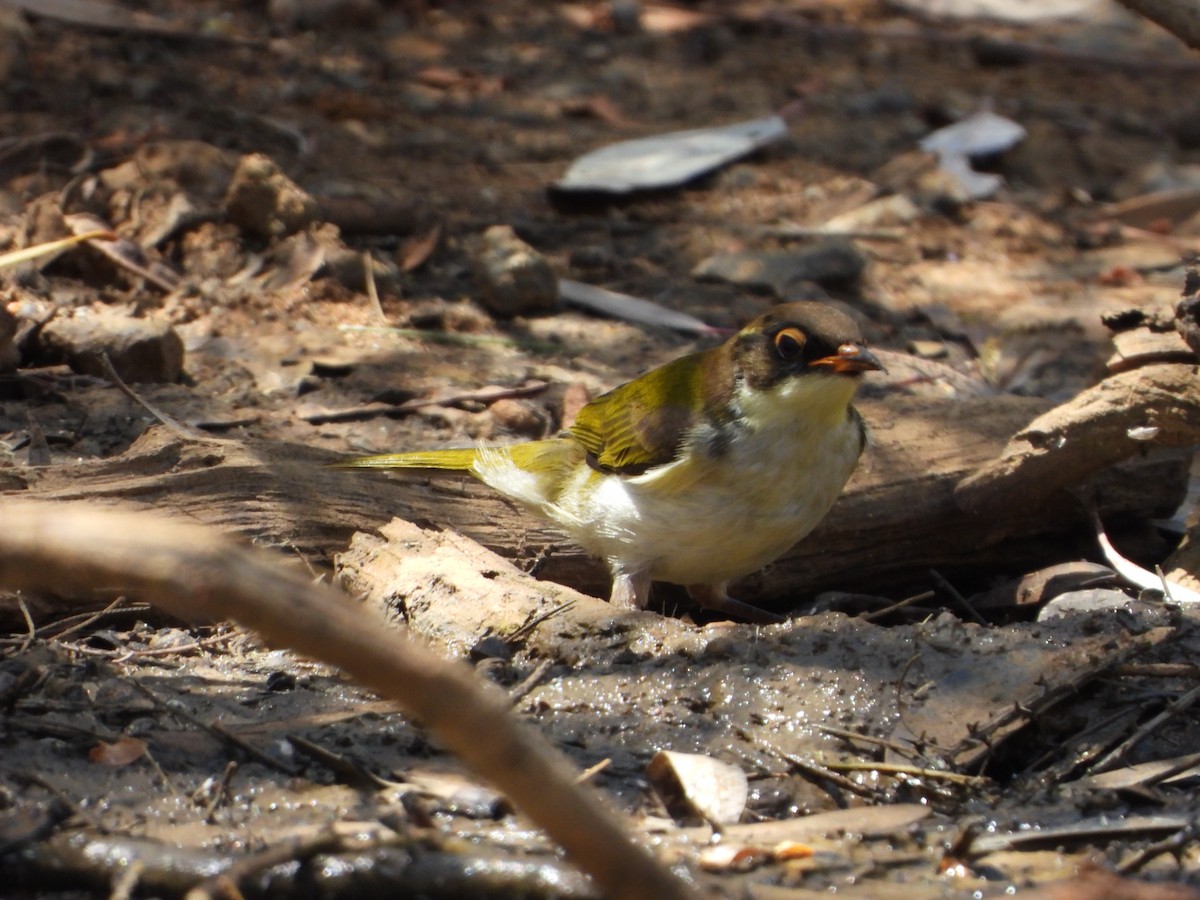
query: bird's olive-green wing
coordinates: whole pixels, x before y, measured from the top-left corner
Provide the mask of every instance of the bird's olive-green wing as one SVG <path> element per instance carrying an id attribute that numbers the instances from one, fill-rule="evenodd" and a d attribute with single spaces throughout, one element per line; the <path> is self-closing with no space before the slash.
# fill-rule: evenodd
<path id="1" fill-rule="evenodd" d="M 602 471 L 628 475 L 640 474 L 650 468 L 668 463 L 675 458 L 685 437 L 692 428 L 711 418 L 704 398 L 706 385 L 704 366 L 705 352 L 683 357 L 654 370 L 595 399 L 581 410 L 568 434 L 586 450 L 589 465 Z"/>

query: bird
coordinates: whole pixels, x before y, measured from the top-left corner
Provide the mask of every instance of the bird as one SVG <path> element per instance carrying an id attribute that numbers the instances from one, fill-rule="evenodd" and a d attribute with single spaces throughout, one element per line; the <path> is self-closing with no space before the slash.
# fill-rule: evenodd
<path id="1" fill-rule="evenodd" d="M 570 426 L 558 437 L 509 445 L 403 452 L 354 458 L 333 464 L 345 468 L 452 470 L 467 472 L 531 513 L 553 523 L 584 550 L 607 563 L 612 576 L 611 603 L 622 608 L 645 609 L 653 581 L 681 584 L 701 607 L 750 622 L 780 621 L 779 617 L 728 595 L 728 584 L 771 563 L 810 533 L 827 514 L 856 466 L 868 440 L 866 425 L 852 402 L 863 373 L 885 368 L 867 347 L 858 323 L 846 312 L 824 303 L 796 302 L 774 306 L 715 347 L 676 358 L 586 403 Z"/>

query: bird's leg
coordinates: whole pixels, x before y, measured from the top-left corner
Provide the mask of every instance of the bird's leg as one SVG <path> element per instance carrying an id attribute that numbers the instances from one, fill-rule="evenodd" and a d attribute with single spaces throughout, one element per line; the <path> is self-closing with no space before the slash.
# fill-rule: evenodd
<path id="1" fill-rule="evenodd" d="M 783 617 L 730 597 L 727 592 L 727 581 L 717 583 L 703 583 L 687 585 L 687 590 L 691 598 L 703 608 L 728 615 L 738 620 L 755 624 L 773 624 L 785 621 Z"/>
<path id="2" fill-rule="evenodd" d="M 644 609 L 648 603 L 651 583 L 651 579 L 646 572 L 630 572 L 614 571 L 610 600 L 612 605 L 629 609 Z"/>

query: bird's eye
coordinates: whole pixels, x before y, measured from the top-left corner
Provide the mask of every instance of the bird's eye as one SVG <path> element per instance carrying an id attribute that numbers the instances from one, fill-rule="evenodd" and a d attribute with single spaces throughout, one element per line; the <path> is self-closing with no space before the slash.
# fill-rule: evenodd
<path id="1" fill-rule="evenodd" d="M 789 327 L 781 330 L 774 336 L 774 345 L 780 357 L 785 360 L 792 360 L 798 358 L 802 353 L 806 340 L 805 334 L 797 328 Z"/>

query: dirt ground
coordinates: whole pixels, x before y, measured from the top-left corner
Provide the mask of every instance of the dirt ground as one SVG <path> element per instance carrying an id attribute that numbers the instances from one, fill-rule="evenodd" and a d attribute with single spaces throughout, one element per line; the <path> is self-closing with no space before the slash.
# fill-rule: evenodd
<path id="1" fill-rule="evenodd" d="M 644 7 L 640 25 L 625 18 L 638 4 L 285 2 L 123 2 L 142 18 L 72 21 L 55 10 L 0 8 L 0 253 L 96 227 L 111 228 L 146 255 L 134 267 L 86 246 L 0 272 L 0 337 L 0 492 L 29 493 L 25 472 L 53 472 L 61 491 L 106 460 L 130 459 L 158 418 L 97 369 L 96 346 L 157 322 L 150 350 L 109 354 L 137 397 L 176 421 L 226 439 L 360 454 L 552 435 L 577 403 L 715 339 L 564 308 L 506 318 L 490 310 L 478 274 L 486 229 L 507 224 L 558 276 L 627 293 L 730 330 L 782 299 L 827 299 L 855 312 L 875 348 L 911 358 L 866 390 L 885 420 L 898 395 L 947 401 L 1014 396 L 1061 404 L 1102 379 L 1113 342 L 1100 317 L 1134 307 L 1172 311 L 1184 285 L 1183 258 L 1200 250 L 1198 102 L 1190 92 L 1200 61 L 1166 33 L 1116 10 L 1030 24 L 932 18 L 868 0 Z M 974 622 L 925 565 L 882 589 L 833 566 L 837 597 L 775 597 L 777 610 L 811 612 L 762 629 L 651 615 L 589 627 L 568 616 L 499 652 L 479 645 L 504 627 L 478 608 L 438 639 L 513 694 L 514 711 L 571 758 L 663 857 L 707 891 L 749 897 L 999 896 L 1068 878 L 1056 896 L 1196 897 L 1200 876 L 1195 833 L 1197 613 L 1145 600 L 1039 623 L 1010 609 Z M 127 597 L 105 613 L 71 618 L 58 597 L 27 597 L 28 623 L 10 603 L 0 661 L 0 868 L 8 896 L 178 896 L 237 857 L 283 848 L 240 879 L 243 896 L 593 896 L 594 890 L 521 818 L 393 708 L 333 672 L 227 625 L 180 625 Z M 785 138 L 685 185 L 615 197 L 552 190 L 576 157 L 628 138 L 755 119 L 784 111 Z M 704 819 L 680 814 L 653 790 L 646 766 L 660 749 L 706 755 L 748 776 L 748 808 L 716 844 Z M 1025 138 L 974 163 L 1004 180 L 993 196 L 971 200 L 916 151 L 928 133 L 985 108 L 1022 125 Z M 812 271 L 749 285 L 696 273 L 716 253 L 801 253 L 831 240 L 813 231 L 841 215 L 853 271 Z M 1026 559 L 1065 564 L 1100 558 L 1086 523 L 1025 554 L 980 565 L 973 545 L 943 560 L 965 594 L 1026 574 Z M 1126 522 L 1127 553 L 1153 568 L 1179 540 L 1139 518 Z M 935 588 L 939 599 L 873 622 L 845 598 L 868 590 L 883 605 Z M 266 541 L 324 573 L 346 541 L 322 554 L 281 539 Z M 120 319 L 77 344 L 63 322 L 94 322 L 100 308 Z M 1184 498 L 1186 459 L 1159 486 L 1172 507 Z M 861 211 L 878 197 L 907 199 L 873 218 Z M 249 197 L 237 208 L 228 185 L 241 179 Z M 1136 202 L 1168 190 L 1176 205 Z"/>

